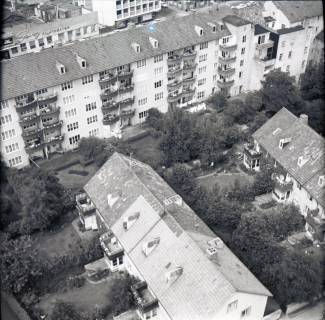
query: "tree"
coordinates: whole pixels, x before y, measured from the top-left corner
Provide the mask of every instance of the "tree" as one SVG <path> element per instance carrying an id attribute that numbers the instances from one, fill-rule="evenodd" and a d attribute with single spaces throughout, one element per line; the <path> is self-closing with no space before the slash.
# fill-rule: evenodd
<path id="1" fill-rule="evenodd" d="M 303 101 L 300 96 L 299 91 L 295 84 L 295 79 L 286 73 L 276 70 L 271 70 L 265 77 L 265 81 L 261 81 L 263 86 L 261 90 L 263 106 L 268 114 L 272 115 L 279 111 L 283 106 L 290 110 L 294 110 L 297 112 L 302 109 L 303 105 Z"/>
<path id="2" fill-rule="evenodd" d="M 256 112 L 257 112 L 261 111 L 263 106 L 262 95 L 260 91 L 251 91 L 253 92 L 248 92 L 245 97 L 245 105 Z"/>
<path id="3" fill-rule="evenodd" d="M 305 73 L 302 75 L 300 88 L 302 96 L 303 99 L 307 100 L 324 99 L 325 88 L 324 87 L 324 66 L 320 64 L 318 66 L 312 65 L 307 66 Z"/>
<path id="4" fill-rule="evenodd" d="M 215 94 L 210 98 L 209 97 L 209 102 L 211 103 L 213 108 L 217 110 L 223 110 L 227 105 L 227 95 L 223 92 L 220 91 Z"/>
<path id="5" fill-rule="evenodd" d="M 111 302 L 112 311 L 114 315 L 117 315 L 128 310 L 134 306 L 134 300 L 133 295 L 131 291 L 131 286 L 136 283 L 138 279 L 126 273 L 121 275 L 117 278 L 114 279 L 112 285 L 111 290 L 108 297 Z"/>
<path id="6" fill-rule="evenodd" d="M 158 131 L 162 131 L 164 126 L 164 116 L 159 110 L 155 108 L 152 108 L 148 110 L 148 116 L 146 119 L 146 124 Z"/>
<path id="7" fill-rule="evenodd" d="M 309 118 L 308 121 L 308 125 L 310 125 L 315 131 L 324 136 L 325 136 L 325 128 L 324 124 L 325 114 L 325 103 L 323 99 L 314 99 L 316 100 L 308 101 L 306 102 L 304 107 L 302 111 L 302 113 L 307 114 Z"/>
<path id="8" fill-rule="evenodd" d="M 77 309 L 70 303 L 62 301 L 56 301 L 56 302 L 53 308 L 50 318 L 52 320 L 58 320 L 56 319 L 65 320 L 89 320 L 89 318 L 77 311 Z"/>

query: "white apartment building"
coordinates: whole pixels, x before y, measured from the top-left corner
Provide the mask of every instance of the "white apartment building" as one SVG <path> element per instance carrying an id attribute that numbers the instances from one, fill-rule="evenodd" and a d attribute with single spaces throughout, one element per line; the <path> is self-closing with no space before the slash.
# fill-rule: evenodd
<path id="1" fill-rule="evenodd" d="M 111 26 L 121 27 L 126 26 L 130 22 L 139 23 L 151 20 L 155 14 L 161 10 L 161 0 L 92 0 L 92 10 L 98 12 L 99 22 L 104 25 Z"/>
<path id="2" fill-rule="evenodd" d="M 313 129 L 308 126 L 308 117 L 302 114 L 299 119 L 287 110 L 283 108 L 260 128 L 253 135 L 254 141 L 254 145 L 245 146 L 243 163 L 248 168 L 256 171 L 260 171 L 260 163 L 264 157 L 274 160 L 274 171 L 273 175 L 274 187 L 272 195 L 273 199 L 280 203 L 293 203 L 297 205 L 306 220 L 306 236 L 312 240 L 321 242 L 325 242 L 325 215 L 324 211 L 325 203 L 325 178 L 324 155 L 324 138 L 317 134 Z"/>
<path id="3" fill-rule="evenodd" d="M 150 108 L 156 108 L 162 112 L 177 107 L 188 108 L 207 99 L 213 93 L 223 91 L 229 96 L 234 96 L 244 91 L 256 90 L 260 88 L 264 75 L 280 63 L 277 59 L 279 55 L 276 38 L 283 36 L 260 26 L 254 26 L 248 21 L 233 15 L 228 15 L 233 11 L 228 7 L 221 7 L 217 10 L 206 13 L 194 14 L 177 19 L 156 23 L 153 30 L 146 26 L 126 30 L 81 42 L 75 42 L 67 46 L 53 48 L 2 62 L 2 80 L 5 85 L 2 91 L 1 114 L 3 118 L 1 129 L 1 152 L 4 160 L 8 165 L 20 168 L 29 164 L 29 160 L 38 157 L 48 157 L 51 152 L 63 152 L 77 147 L 80 138 L 94 135 L 103 138 L 121 135 L 121 130 L 125 126 L 144 122 Z M 9 145 L 16 145 L 14 149 L 5 149 Z M 297 67 L 297 72 L 304 69 Z"/>
<path id="4" fill-rule="evenodd" d="M 78 40 L 82 40 L 88 38 L 99 35 L 99 30 L 98 17 L 96 12 L 91 12 L 86 14 L 64 19 L 59 19 L 52 22 L 44 23 L 27 23 L 17 24 L 3 29 L 1 53 L 6 60 L 33 52 L 38 52 L 44 49 L 62 45 Z"/>
<path id="5" fill-rule="evenodd" d="M 204 223 L 150 166 L 115 152 L 84 187 L 85 193 L 77 195 L 77 206 L 82 224 L 87 216 L 96 217 L 93 228 L 98 228 L 103 235 L 100 239 L 106 265 L 112 271 L 125 270 L 141 279 L 131 288 L 136 302 L 136 311 L 140 319 L 173 320 L 189 319 L 194 320 L 262 320 L 268 298 L 271 294 L 231 251 Z"/>

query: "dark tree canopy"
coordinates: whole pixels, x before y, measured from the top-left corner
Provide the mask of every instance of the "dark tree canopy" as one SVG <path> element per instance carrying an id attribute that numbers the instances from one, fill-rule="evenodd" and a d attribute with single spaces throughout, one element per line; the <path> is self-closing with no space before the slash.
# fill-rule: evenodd
<path id="1" fill-rule="evenodd" d="M 312 65 L 309 65 L 306 69 L 305 73 L 302 75 L 300 88 L 302 96 L 303 99 L 307 100 L 324 99 L 325 90 L 324 85 L 324 65 L 320 65 L 316 66 Z"/>
<path id="2" fill-rule="evenodd" d="M 50 317 L 50 320 L 59 320 L 57 319 L 64 320 L 89 320 L 89 318 L 77 311 L 76 307 L 70 303 L 62 301 L 57 301 L 54 306 Z"/>

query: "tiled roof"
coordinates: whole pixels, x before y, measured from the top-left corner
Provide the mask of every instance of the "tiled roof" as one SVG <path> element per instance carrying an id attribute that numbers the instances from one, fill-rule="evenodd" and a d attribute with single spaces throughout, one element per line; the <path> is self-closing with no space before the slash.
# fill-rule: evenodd
<path id="1" fill-rule="evenodd" d="M 154 32 L 150 31 L 147 26 L 127 30 L 75 43 L 57 48 L 50 48 L 38 53 L 31 53 L 1 62 L 2 76 L 2 99 L 4 100 L 45 88 L 52 87 L 68 81 L 79 79 L 84 76 L 94 74 L 105 70 L 151 57 L 163 53 L 219 38 L 230 34 L 229 30 L 217 31 L 217 33 L 212 32 L 212 28 L 207 23 L 220 21 L 224 15 L 229 13 L 229 8 L 211 13 L 194 14 L 180 18 L 156 23 Z M 74 53 L 86 59 L 88 67 L 85 69 L 81 69 L 75 58 Z M 67 73 L 60 75 L 56 68 L 56 61 L 64 63 L 67 68 Z M 159 43 L 159 48 L 153 48 L 150 43 L 149 36 L 157 39 Z M 131 46 L 132 41 L 138 43 L 141 47 L 141 52 L 137 54 Z M 194 29 L 195 24 L 205 29 L 203 36 L 199 36 Z"/>
<path id="2" fill-rule="evenodd" d="M 258 24 L 255 24 L 254 29 L 255 29 L 254 31 L 254 35 L 264 34 L 270 32 L 269 30 L 262 26 Z"/>
<path id="3" fill-rule="evenodd" d="M 283 108 L 252 135 L 266 151 L 296 180 L 304 187 L 309 190 L 308 191 L 320 204 L 324 205 L 324 188 L 320 190 L 314 182 L 324 169 L 325 152 L 324 138 L 315 132 L 312 128 L 305 124 L 298 118 L 291 113 L 285 108 Z M 279 148 L 279 141 L 284 138 L 291 138 L 291 142 L 282 149 Z M 302 157 L 304 164 L 301 166 L 298 165 L 298 159 Z"/>
<path id="4" fill-rule="evenodd" d="M 215 256 L 211 256 L 206 252 L 207 241 L 217 237 L 186 204 L 181 205 L 177 204 L 165 205 L 163 201 L 176 194 L 160 176 L 149 166 L 115 152 L 84 188 L 102 216 L 122 245 L 124 249 L 161 303 L 172 319 L 212 319 L 219 312 L 221 307 L 236 291 L 253 293 L 270 297 L 270 293 L 225 245 Z M 160 242 L 156 249 L 147 257 L 142 253 L 142 244 L 160 236 Z M 170 284 L 166 282 L 166 272 L 178 266 L 183 267 L 183 273 L 175 283 Z M 139 221 L 135 222 L 129 230 L 125 231 L 123 227 L 123 218 L 140 211 Z"/>
<path id="5" fill-rule="evenodd" d="M 289 21 L 293 23 L 304 20 L 305 18 L 309 18 L 318 16 L 322 16 L 323 8 L 322 1 L 313 0 L 311 1 L 273 1 L 277 8 L 282 11 Z"/>
<path id="6" fill-rule="evenodd" d="M 278 29 L 277 32 L 277 33 L 281 35 L 295 32 L 300 31 L 304 29 L 303 26 L 299 25 L 300 26 L 297 26 L 289 28 Z"/>
<path id="7" fill-rule="evenodd" d="M 251 24 L 251 22 L 238 16 L 234 15 L 230 15 L 224 18 L 225 23 L 226 22 L 233 25 L 238 27 L 243 26 L 249 24 Z"/>

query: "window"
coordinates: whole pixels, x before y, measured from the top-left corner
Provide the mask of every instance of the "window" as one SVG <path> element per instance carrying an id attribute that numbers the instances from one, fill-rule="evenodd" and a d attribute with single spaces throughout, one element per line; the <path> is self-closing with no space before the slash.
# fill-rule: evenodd
<path id="1" fill-rule="evenodd" d="M 86 113 L 88 111 L 95 110 L 97 108 L 96 103 L 97 102 L 93 102 L 89 104 L 86 104 Z"/>
<path id="2" fill-rule="evenodd" d="M 99 131 L 99 129 L 97 128 L 95 129 L 93 129 L 89 131 L 89 136 L 94 136 L 98 135 Z"/>
<path id="3" fill-rule="evenodd" d="M 274 28 L 275 24 L 274 20 L 272 23 L 272 28 Z"/>
<path id="4" fill-rule="evenodd" d="M 303 69 L 305 65 L 305 60 L 303 60 L 301 66 Z"/>
<path id="5" fill-rule="evenodd" d="M 69 82 L 64 82 L 66 83 L 61 84 L 61 90 L 63 91 L 73 88 L 73 85 L 72 81 L 67 81 Z"/>
<path id="6" fill-rule="evenodd" d="M 284 47 L 285 47 L 286 42 L 284 41 L 282 41 L 281 46 Z"/>
<path id="7" fill-rule="evenodd" d="M 239 300 L 236 300 L 228 304 L 227 309 L 227 313 L 237 309 L 238 301 Z"/>
<path id="8" fill-rule="evenodd" d="M 80 134 L 77 135 L 69 138 L 69 141 L 70 145 L 76 144 L 80 139 Z"/>
<path id="9" fill-rule="evenodd" d="M 207 60 L 207 54 L 202 54 L 204 55 L 200 55 L 199 58 L 199 62 L 202 62 Z"/>
<path id="10" fill-rule="evenodd" d="M 17 165 L 22 162 L 21 156 L 19 156 L 12 159 L 9 159 L 9 166 L 12 167 Z"/>
<path id="11" fill-rule="evenodd" d="M 160 80 L 154 83 L 154 88 L 158 88 L 162 86 L 162 80 Z"/>
<path id="12" fill-rule="evenodd" d="M 96 26 L 95 25 L 91 25 L 91 31 L 93 34 L 96 30 Z"/>
<path id="13" fill-rule="evenodd" d="M 163 99 L 163 92 L 162 92 L 155 94 L 154 100 L 157 101 Z"/>
<path id="14" fill-rule="evenodd" d="M 208 48 L 208 42 L 202 42 L 204 43 L 200 43 L 199 47 L 201 51 L 202 50 Z"/>
<path id="15" fill-rule="evenodd" d="M 16 134 L 15 129 L 10 129 L 10 130 L 2 132 L 1 131 L 1 136 L 2 140 L 6 140 L 16 136 Z"/>
<path id="16" fill-rule="evenodd" d="M 239 88 L 239 93 L 241 93 L 243 88 L 243 85 L 240 85 Z"/>
<path id="17" fill-rule="evenodd" d="M 140 68 L 146 66 L 146 61 L 144 58 L 143 60 L 137 61 L 137 68 Z"/>
<path id="18" fill-rule="evenodd" d="M 93 82 L 93 75 L 89 75 L 89 76 L 82 77 L 82 84 L 85 85 L 85 84 Z M 84 61 L 83 62 L 84 64 Z"/>
<path id="19" fill-rule="evenodd" d="M 291 58 L 292 56 L 292 51 L 289 51 L 288 56 L 288 58 Z"/>
<path id="20" fill-rule="evenodd" d="M 87 118 L 87 124 L 90 124 L 98 121 L 98 119 L 97 115 L 94 115 L 94 116 Z"/>
<path id="21" fill-rule="evenodd" d="M 59 33 L 58 36 L 59 41 L 64 41 L 64 33 Z"/>
<path id="22" fill-rule="evenodd" d="M 241 318 L 243 318 L 249 316 L 251 312 L 251 307 L 249 307 L 245 309 L 241 312 Z"/>
<path id="23" fill-rule="evenodd" d="M 4 124 L 12 121 L 12 118 L 10 114 L 8 115 L 3 116 L 0 118 L 1 120 L 1 124 Z"/>
<path id="24" fill-rule="evenodd" d="M 45 89 L 41 89 L 36 91 L 36 95 L 40 95 L 44 93 L 47 93 L 48 92 L 47 88 L 43 88 Z"/>
<path id="25" fill-rule="evenodd" d="M 147 103 L 147 98 L 148 97 L 144 98 L 138 100 L 138 104 L 139 106 L 144 105 Z"/>
<path id="26" fill-rule="evenodd" d="M 200 99 L 204 98 L 204 91 L 201 91 L 197 93 L 197 98 Z"/>
<path id="27" fill-rule="evenodd" d="M 147 117 L 148 115 L 148 110 L 146 110 L 144 111 L 139 113 L 139 119 L 142 119 Z"/>
<path id="28" fill-rule="evenodd" d="M 229 37 L 226 37 L 222 39 L 222 43 L 225 44 L 229 42 Z"/>
<path id="29" fill-rule="evenodd" d="M 15 47 L 11 48 L 12 55 L 13 54 L 17 54 L 18 52 L 18 48 L 16 47 Z"/>
<path id="30" fill-rule="evenodd" d="M 0 108 L 0 110 L 2 110 L 9 107 L 8 100 L 4 100 L 6 101 L 1 101 Z"/>
<path id="31" fill-rule="evenodd" d="M 117 266 L 118 265 L 118 261 L 116 257 L 114 260 L 113 258 L 113 262 L 112 260 L 113 263 L 113 266 Z"/>
<path id="32" fill-rule="evenodd" d="M 206 72 L 207 68 L 207 66 L 202 66 L 204 67 L 199 67 L 198 70 L 198 74 L 202 74 L 202 73 Z"/>
<path id="33" fill-rule="evenodd" d="M 285 28 L 285 24 L 281 24 L 281 29 L 284 29 Z"/>
<path id="34" fill-rule="evenodd" d="M 52 42 L 52 36 L 48 36 L 46 39 L 48 44 L 51 44 Z"/>
<path id="35" fill-rule="evenodd" d="M 76 113 L 76 108 L 74 108 L 69 110 L 64 112 L 66 113 L 65 114 L 66 118 L 68 118 L 76 115 L 77 111 Z"/>
<path id="36" fill-rule="evenodd" d="M 32 49 L 36 48 L 36 46 L 35 41 L 30 41 L 29 43 L 30 49 Z"/>
<path id="37" fill-rule="evenodd" d="M 6 153 L 11 153 L 11 152 L 19 150 L 19 146 L 18 143 L 13 143 L 15 144 L 12 144 L 5 146 L 5 149 Z"/>
<path id="38" fill-rule="evenodd" d="M 63 97 L 63 102 L 64 104 L 68 104 L 74 102 L 75 98 L 74 99 L 74 95 L 71 95 Z"/>
<path id="39" fill-rule="evenodd" d="M 163 73 L 163 67 L 158 67 L 160 68 L 155 68 L 154 71 L 155 76 L 159 75 L 159 74 Z"/>
<path id="40" fill-rule="evenodd" d="M 204 85 L 206 82 L 206 78 L 205 78 L 198 80 L 198 86 Z"/>
<path id="41" fill-rule="evenodd" d="M 279 57 L 279 61 L 281 61 L 282 60 L 283 54 L 280 54 Z"/>
<path id="42" fill-rule="evenodd" d="M 290 65 L 287 65 L 286 68 L 286 72 L 290 72 Z"/>
<path id="43" fill-rule="evenodd" d="M 79 127 L 79 126 L 78 122 L 73 122 L 75 123 L 68 124 L 67 127 L 68 131 L 72 131 L 78 129 Z"/>
<path id="44" fill-rule="evenodd" d="M 154 63 L 156 63 L 162 61 L 163 61 L 163 55 L 157 55 L 159 56 L 155 56 L 154 59 Z"/>
<path id="45" fill-rule="evenodd" d="M 217 75 L 213 75 L 213 81 L 216 81 L 217 79 Z"/>
<path id="46" fill-rule="evenodd" d="M 243 66 L 244 64 L 244 60 L 240 60 L 240 66 Z"/>
<path id="47" fill-rule="evenodd" d="M 83 31 L 84 35 L 87 34 L 88 30 L 88 28 L 86 25 L 84 28 L 83 26 Z"/>
<path id="48" fill-rule="evenodd" d="M 39 46 L 42 47 L 44 46 L 44 42 L 43 38 L 39 38 L 41 39 L 38 39 Z"/>
<path id="49" fill-rule="evenodd" d="M 21 51 L 23 52 L 27 50 L 27 48 L 26 43 L 21 43 L 23 44 L 20 44 Z"/>
<path id="50" fill-rule="evenodd" d="M 241 52 L 242 55 L 245 54 L 245 48 L 243 48 L 242 47 Z"/>
<path id="51" fill-rule="evenodd" d="M 242 42 L 245 43 L 246 41 L 246 36 L 245 34 L 242 38 Z"/>
<path id="52" fill-rule="evenodd" d="M 241 78 L 243 73 L 241 70 L 239 73 L 239 78 Z"/>

